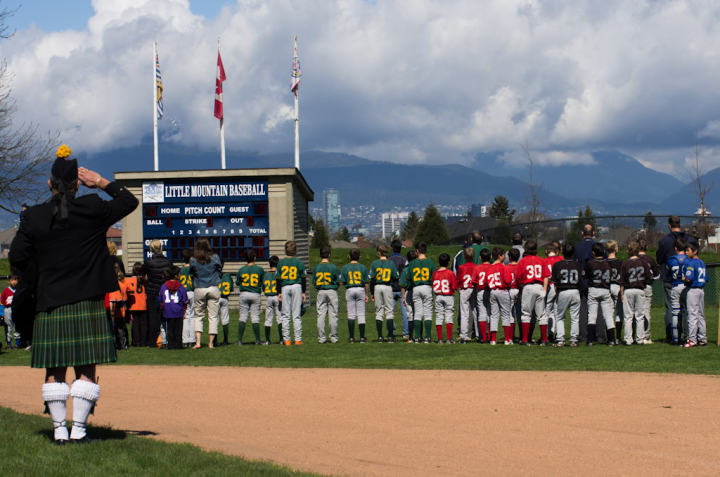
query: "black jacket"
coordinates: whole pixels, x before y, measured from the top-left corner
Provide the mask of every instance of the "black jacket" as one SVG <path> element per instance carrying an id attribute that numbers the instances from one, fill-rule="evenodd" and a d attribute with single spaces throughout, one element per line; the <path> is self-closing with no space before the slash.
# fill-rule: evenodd
<path id="1" fill-rule="evenodd" d="M 111 182 L 104 191 L 114 199 L 105 202 L 95 193 L 76 198 L 67 196 L 68 218 L 67 223 L 63 224 L 59 215 L 53 216 L 55 203 L 51 201 L 27 209 L 10 249 L 9 257 L 11 265 L 22 271 L 26 270 L 33 256 L 37 254 L 38 266 L 37 311 L 42 311 L 103 295 L 108 292 L 118 290 L 117 276 L 114 271 L 114 262 L 109 253 L 106 242 L 107 228 L 129 214 L 137 207 L 138 201 L 128 190 L 116 182 Z"/>
<path id="2" fill-rule="evenodd" d="M 146 288 L 148 299 L 157 299 L 160 289 L 165 281 L 163 277 L 163 272 L 165 269 L 173 266 L 172 262 L 162 254 L 153 254 L 153 257 L 149 260 L 143 263 L 142 269 L 142 273 L 147 275 L 147 283 Z"/>
<path id="3" fill-rule="evenodd" d="M 660 269 L 660 277 L 663 282 L 672 282 L 672 277 L 668 275 L 665 265 L 669 257 L 675 255 L 674 243 L 676 239 L 683 238 L 687 243 L 696 242 L 694 238 L 684 232 L 680 231 L 681 232 L 671 232 L 663 237 L 659 242 L 656 254 L 656 260 Z"/>

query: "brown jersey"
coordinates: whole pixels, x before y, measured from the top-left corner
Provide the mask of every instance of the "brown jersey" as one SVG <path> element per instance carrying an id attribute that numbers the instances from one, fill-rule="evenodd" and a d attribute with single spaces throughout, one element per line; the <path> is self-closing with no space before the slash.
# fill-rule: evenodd
<path id="1" fill-rule="evenodd" d="M 646 280 L 646 285 L 652 285 L 655 277 L 659 277 L 660 273 L 660 270 L 657 263 L 654 258 L 646 254 L 638 255 L 638 259 L 642 261 L 645 265 L 648 272 L 648 277 Z"/>
<path id="2" fill-rule="evenodd" d="M 611 269 L 610 265 L 606 259 L 594 259 L 588 261 L 585 266 L 584 272 L 584 276 L 588 281 L 588 286 L 591 288 L 598 288 L 609 289 L 611 281 Z"/>
<path id="3" fill-rule="evenodd" d="M 609 263 L 611 270 L 611 284 L 620 285 L 620 271 L 621 265 L 623 261 L 617 258 L 608 258 L 607 261 Z"/>
<path id="4" fill-rule="evenodd" d="M 621 285 L 626 289 L 644 289 L 647 283 L 645 279 L 652 278 L 649 274 L 648 270 L 644 261 L 638 258 L 632 258 L 623 262 L 621 266 L 620 275 Z"/>

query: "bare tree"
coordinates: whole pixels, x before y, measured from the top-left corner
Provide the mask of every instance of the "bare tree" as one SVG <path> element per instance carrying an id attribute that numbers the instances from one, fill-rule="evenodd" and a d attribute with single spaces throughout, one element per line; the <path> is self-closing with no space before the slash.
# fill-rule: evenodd
<path id="1" fill-rule="evenodd" d="M 531 145 L 528 139 L 525 139 L 524 142 L 518 143 L 529 163 L 529 183 L 525 184 L 526 193 L 526 197 L 525 201 L 528 206 L 529 210 L 528 214 L 530 222 L 534 223 L 539 220 L 541 203 L 540 197 L 540 193 L 543 189 L 544 183 L 536 183 L 533 174 L 534 161 L 532 156 Z M 537 238 L 536 233 L 536 227 L 531 224 L 531 236 Z"/>
<path id="2" fill-rule="evenodd" d="M 705 177 L 704 172 L 704 164 L 700 154 L 702 149 L 699 143 L 699 132 L 695 133 L 696 138 L 694 150 L 694 158 L 690 166 L 685 168 L 690 178 L 689 185 L 691 194 L 696 197 L 699 201 L 700 206 L 698 211 L 699 217 L 699 232 L 707 244 L 707 238 L 712 232 L 712 227 L 705 218 L 709 213 L 705 206 L 705 197 L 713 190 L 716 180 Z"/>

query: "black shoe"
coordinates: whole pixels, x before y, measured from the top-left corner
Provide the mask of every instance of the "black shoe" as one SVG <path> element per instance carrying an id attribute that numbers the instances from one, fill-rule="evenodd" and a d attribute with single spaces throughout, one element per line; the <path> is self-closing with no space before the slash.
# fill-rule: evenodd
<path id="1" fill-rule="evenodd" d="M 350 338 L 349 340 L 348 338 L 348 343 L 353 343 L 356 341 L 352 338 Z"/>
<path id="2" fill-rule="evenodd" d="M 615 341 L 614 343 L 614 339 L 613 341 L 608 341 L 607 344 L 608 347 L 612 347 L 616 346 Z"/>
<path id="3" fill-rule="evenodd" d="M 524 342 L 521 341 L 519 344 L 521 346 L 531 346 L 531 343 L 526 341 Z"/>
<path id="4" fill-rule="evenodd" d="M 360 338 L 360 343 L 368 343 L 368 340 L 365 338 Z"/>
<path id="5" fill-rule="evenodd" d="M 384 341 L 384 339 L 382 337 L 378 337 L 377 342 L 379 343 L 383 343 Z"/>

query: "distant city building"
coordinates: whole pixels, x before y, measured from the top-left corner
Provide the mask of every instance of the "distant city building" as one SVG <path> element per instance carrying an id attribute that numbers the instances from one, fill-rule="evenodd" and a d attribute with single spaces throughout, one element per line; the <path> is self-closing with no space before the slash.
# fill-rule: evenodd
<path id="1" fill-rule="evenodd" d="M 326 226 L 329 231 L 335 231 L 339 229 L 339 218 L 340 214 L 339 199 L 339 191 L 332 189 L 325 189 L 323 192 L 323 219 Z"/>
<path id="2" fill-rule="evenodd" d="M 382 223 L 382 237 L 385 238 L 393 235 L 398 232 L 402 229 L 403 225 L 407 220 L 409 215 L 406 211 L 401 213 L 383 213 L 381 221 Z"/>
<path id="3" fill-rule="evenodd" d="M 474 217 L 489 217 L 489 207 L 478 203 L 475 203 L 471 205 L 471 216 Z"/>

